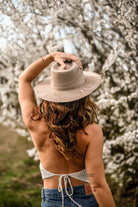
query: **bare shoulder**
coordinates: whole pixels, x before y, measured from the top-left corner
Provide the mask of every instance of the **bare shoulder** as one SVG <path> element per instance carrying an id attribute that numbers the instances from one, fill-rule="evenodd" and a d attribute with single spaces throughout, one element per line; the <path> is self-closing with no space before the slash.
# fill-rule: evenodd
<path id="1" fill-rule="evenodd" d="M 95 123 L 90 124 L 88 125 L 92 131 L 92 132 L 101 133 L 102 133 L 102 129 L 101 126 Z"/>
<path id="2" fill-rule="evenodd" d="M 93 124 L 89 124 L 86 128 L 86 132 L 88 133 L 89 138 L 89 142 L 98 141 L 104 142 L 103 141 L 103 132 L 101 126 L 95 123 L 91 123 Z"/>

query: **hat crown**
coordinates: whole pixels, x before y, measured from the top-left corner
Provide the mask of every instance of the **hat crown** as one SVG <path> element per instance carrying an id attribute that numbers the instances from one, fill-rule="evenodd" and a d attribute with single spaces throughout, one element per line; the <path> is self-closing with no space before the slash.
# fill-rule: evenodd
<path id="1" fill-rule="evenodd" d="M 70 62 L 72 63 L 66 63 L 66 68 L 64 69 L 57 63 L 53 64 L 52 68 L 51 69 L 51 88 L 55 90 L 68 90 L 77 88 L 84 84 L 85 80 L 85 76 L 84 76 L 83 72 L 75 62 Z"/>

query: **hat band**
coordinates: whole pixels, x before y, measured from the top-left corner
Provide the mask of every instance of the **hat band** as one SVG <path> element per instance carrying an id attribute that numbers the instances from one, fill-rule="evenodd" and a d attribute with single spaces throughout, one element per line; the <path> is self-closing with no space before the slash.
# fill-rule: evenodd
<path id="1" fill-rule="evenodd" d="M 75 84 L 71 84 L 70 82 L 70 85 L 64 86 L 59 86 L 51 84 L 51 88 L 57 91 L 65 91 L 75 89 L 81 87 L 85 82 L 85 78 L 82 78 L 79 83 Z"/>

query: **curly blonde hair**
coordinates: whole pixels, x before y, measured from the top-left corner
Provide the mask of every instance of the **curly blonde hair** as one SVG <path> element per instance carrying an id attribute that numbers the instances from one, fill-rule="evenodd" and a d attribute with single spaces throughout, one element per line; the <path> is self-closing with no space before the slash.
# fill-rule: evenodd
<path id="1" fill-rule="evenodd" d="M 90 96 L 87 96 L 83 98 L 72 102 L 64 103 L 59 103 L 51 102 L 43 100 L 38 108 L 38 112 L 37 116 L 33 115 L 31 117 L 34 121 L 42 118 L 42 116 L 45 120 L 46 125 L 49 129 L 50 135 L 49 137 L 54 139 L 56 149 L 68 160 L 73 154 L 80 154 L 77 152 L 76 145 L 76 134 L 77 130 L 83 130 L 84 133 L 87 134 L 85 130 L 84 130 L 87 125 L 91 123 L 94 123 L 97 118 L 97 112 L 98 108 L 96 104 L 90 100 Z"/>

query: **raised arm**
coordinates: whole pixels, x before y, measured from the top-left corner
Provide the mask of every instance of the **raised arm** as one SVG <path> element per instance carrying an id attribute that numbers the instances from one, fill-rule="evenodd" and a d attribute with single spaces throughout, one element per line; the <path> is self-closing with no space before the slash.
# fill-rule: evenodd
<path id="1" fill-rule="evenodd" d="M 71 54 L 64 53 L 60 52 L 54 52 L 50 54 L 39 59 L 33 63 L 20 75 L 19 82 L 19 101 L 21 108 L 23 118 L 24 122 L 28 128 L 32 127 L 33 120 L 32 122 L 31 118 L 31 114 L 38 110 L 37 109 L 36 100 L 35 96 L 31 83 L 48 65 L 54 61 L 58 62 L 62 67 L 64 70 L 66 66 L 64 62 L 66 60 L 71 60 L 76 62 L 80 67 L 82 69 L 81 63 L 77 57 Z"/>
<path id="2" fill-rule="evenodd" d="M 116 206 L 113 199 L 112 194 L 108 185 L 106 181 L 104 170 L 103 159 L 102 161 L 103 143 L 103 135 L 102 130 L 99 125 L 95 124 L 92 124 L 91 127 L 89 137 L 90 140 L 86 154 L 85 161 L 86 170 L 88 175 L 89 181 L 94 195 L 99 205 L 99 207 L 116 207 Z"/>
<path id="3" fill-rule="evenodd" d="M 31 114 L 37 110 L 35 94 L 34 93 L 31 83 L 42 71 L 43 70 L 55 59 L 48 55 L 44 57 L 39 59 L 33 63 L 20 75 L 19 80 L 19 101 L 21 109 L 24 122 L 28 128 L 31 126 L 32 122 L 31 118 Z"/>

